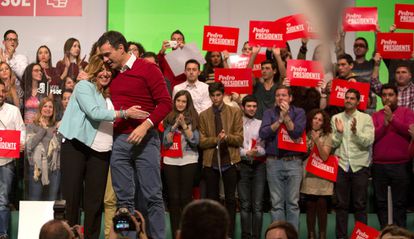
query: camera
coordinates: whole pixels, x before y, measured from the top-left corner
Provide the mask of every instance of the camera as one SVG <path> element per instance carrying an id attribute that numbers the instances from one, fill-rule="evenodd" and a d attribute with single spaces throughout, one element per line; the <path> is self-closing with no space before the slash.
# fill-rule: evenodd
<path id="1" fill-rule="evenodd" d="M 65 220 L 66 218 L 66 212 L 65 214 L 66 208 L 66 201 L 64 200 L 56 200 L 54 203 L 53 207 L 54 215 L 54 219 L 61 220 Z"/>
<path id="2" fill-rule="evenodd" d="M 130 231 L 136 231 L 136 227 L 135 224 L 131 218 L 131 214 L 129 212 L 127 208 L 120 208 L 117 215 L 114 216 L 113 221 L 114 228 L 115 232 Z M 139 217 L 136 217 L 136 219 L 139 223 L 141 221 Z"/>
<path id="3" fill-rule="evenodd" d="M 169 46 L 172 48 L 176 48 L 178 44 L 177 41 L 173 41 L 172 40 L 168 41 Z"/>

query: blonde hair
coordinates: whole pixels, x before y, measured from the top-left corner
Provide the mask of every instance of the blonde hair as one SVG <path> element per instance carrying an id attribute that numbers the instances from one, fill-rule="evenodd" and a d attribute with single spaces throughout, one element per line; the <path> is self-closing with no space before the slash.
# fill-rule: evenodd
<path id="1" fill-rule="evenodd" d="M 104 87 L 98 83 L 97 78 L 98 74 L 102 71 L 105 70 L 110 71 L 109 67 L 105 64 L 101 56 L 97 55 L 93 55 L 90 59 L 89 63 L 86 68 L 85 71 L 88 75 L 88 79 L 95 85 L 98 91 L 102 94 L 104 98 L 106 98 L 110 96 L 109 91 L 109 87 L 107 86 Z"/>
<path id="2" fill-rule="evenodd" d="M 51 103 L 53 107 L 53 111 L 52 115 L 49 120 L 48 125 L 49 126 L 54 126 L 56 122 L 55 118 L 56 114 L 55 106 L 52 99 L 48 97 L 44 97 L 40 102 L 39 107 L 38 105 L 38 110 L 37 112 L 34 120 L 33 123 L 37 125 L 40 125 L 40 121 L 42 114 L 41 116 L 41 111 L 43 107 L 47 102 L 51 102 Z"/>

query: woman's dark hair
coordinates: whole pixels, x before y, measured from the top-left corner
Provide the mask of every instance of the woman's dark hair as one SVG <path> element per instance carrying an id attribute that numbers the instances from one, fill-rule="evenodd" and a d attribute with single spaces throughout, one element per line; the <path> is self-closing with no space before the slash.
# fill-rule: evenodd
<path id="1" fill-rule="evenodd" d="M 324 110 L 320 109 L 317 108 L 310 111 L 307 115 L 306 127 L 306 131 L 308 132 L 312 130 L 312 123 L 313 119 L 317 114 L 321 114 L 323 118 L 323 122 L 321 128 L 323 134 L 326 135 L 332 132 L 330 121 L 330 117 L 329 116 Z"/>
<path id="2" fill-rule="evenodd" d="M 206 63 L 204 64 L 203 69 L 203 75 L 206 77 L 210 74 L 214 73 L 214 68 L 224 68 L 223 58 L 220 52 L 218 52 L 220 56 L 220 62 L 218 66 L 213 66 L 211 58 L 214 51 L 208 51 L 205 56 Z"/>
<path id="3" fill-rule="evenodd" d="M 78 40 L 75 38 L 70 38 L 67 40 L 66 41 L 64 45 L 64 54 L 65 56 L 69 55 L 71 49 L 75 42 L 78 42 L 79 43 L 79 47 L 81 50 L 81 46 L 79 40 Z M 79 54 L 76 59 L 76 63 L 78 63 L 82 60 L 80 58 L 80 54 Z"/>
<path id="4" fill-rule="evenodd" d="M 42 69 L 41 65 L 37 63 L 32 63 L 28 65 L 25 70 L 22 77 L 22 89 L 24 89 L 24 100 L 26 100 L 30 98 L 32 93 L 32 88 L 33 84 L 32 79 L 33 81 L 32 75 L 33 67 L 37 65 Z M 47 83 L 47 82 L 43 76 L 42 79 L 39 83 Z M 47 93 L 44 94 L 47 95 Z"/>
<path id="5" fill-rule="evenodd" d="M 38 55 L 41 48 L 43 48 L 47 49 L 47 50 L 49 53 L 50 59 L 49 57 L 48 64 L 47 62 L 49 68 L 52 68 L 52 54 L 50 50 L 46 45 L 43 45 L 39 47 L 36 53 L 36 63 L 39 63 L 40 62 L 39 57 Z"/>
<path id="6" fill-rule="evenodd" d="M 186 107 L 183 113 L 184 117 L 185 117 L 185 121 L 187 124 L 191 124 L 192 130 L 197 129 L 199 124 L 199 119 L 198 114 L 194 107 L 193 101 L 190 93 L 186 90 L 180 90 L 175 94 L 173 102 L 173 110 L 166 116 L 165 121 L 164 119 L 165 124 L 172 125 L 174 125 L 176 118 L 180 113 L 176 107 L 176 101 L 179 97 L 184 95 L 186 97 L 187 101 Z"/>
<path id="7" fill-rule="evenodd" d="M 141 43 L 129 41 L 128 43 L 127 41 L 128 47 L 129 48 L 125 50 L 128 51 L 128 50 L 131 45 L 135 45 L 137 48 L 139 52 L 139 57 L 143 57 L 142 56 L 146 51 L 144 47 Z"/>

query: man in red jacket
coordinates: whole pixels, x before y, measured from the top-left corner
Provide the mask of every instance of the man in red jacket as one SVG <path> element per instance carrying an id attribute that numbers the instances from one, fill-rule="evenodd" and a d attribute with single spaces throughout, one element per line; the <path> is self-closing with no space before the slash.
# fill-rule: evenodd
<path id="1" fill-rule="evenodd" d="M 375 128 L 375 138 L 373 152 L 373 159 L 372 174 L 377 206 L 377 212 L 380 224 L 383 229 L 388 224 L 387 205 L 387 186 L 391 186 L 393 209 L 393 223 L 401 227 L 406 227 L 406 217 L 407 195 L 410 177 L 411 160 L 408 151 L 410 140 L 409 125 L 414 123 L 414 112 L 408 108 L 404 107 L 398 106 L 398 90 L 396 86 L 389 84 L 385 84 L 381 90 L 381 97 L 384 109 L 373 114 L 373 121 Z"/>
<path id="2" fill-rule="evenodd" d="M 149 118 L 140 120 L 126 119 L 115 121 L 114 126 L 114 136 L 113 149 L 111 157 L 111 172 L 113 187 L 118 200 L 118 208 L 127 208 L 132 214 L 134 210 L 134 199 L 139 198 L 138 211 L 148 212 L 145 219 L 148 223 L 148 231 L 151 238 L 165 238 L 164 208 L 162 194 L 162 185 L 160 175 L 160 143 L 158 134 L 156 130 L 157 126 L 172 109 L 171 100 L 163 75 L 157 66 L 143 59 L 138 59 L 133 55 L 127 54 L 127 41 L 120 32 L 110 31 L 103 34 L 98 41 L 98 46 L 105 63 L 117 72 L 110 85 L 110 89 L 113 105 L 116 110 L 126 109 L 133 105 L 140 105 L 143 111 L 149 112 Z M 137 190 L 137 195 L 135 195 L 135 187 Z"/>

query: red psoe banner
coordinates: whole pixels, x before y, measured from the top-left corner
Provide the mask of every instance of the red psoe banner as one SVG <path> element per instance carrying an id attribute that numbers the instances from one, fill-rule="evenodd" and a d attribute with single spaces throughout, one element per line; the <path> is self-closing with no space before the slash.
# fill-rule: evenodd
<path id="1" fill-rule="evenodd" d="M 21 132 L 20 131 L 12 130 L 0 130 L 0 157 L 9 158 L 19 158 L 20 156 L 20 136 Z"/>
<path id="2" fill-rule="evenodd" d="M 0 4 L 0 16 L 82 16 L 82 0 L 3 0 Z"/>
<path id="3" fill-rule="evenodd" d="M 307 25 L 305 20 L 305 16 L 302 14 L 297 14 L 295 15 L 287 16 L 279 19 L 275 21 L 277 24 L 281 24 L 283 26 L 284 30 L 285 41 L 293 40 L 295 39 L 306 38 L 308 37 L 307 30 Z"/>
<path id="4" fill-rule="evenodd" d="M 338 166 L 338 159 L 335 155 L 330 155 L 326 161 L 323 161 L 320 156 L 319 152 L 316 145 L 315 145 L 310 154 L 305 169 L 309 172 L 317 176 L 331 181 L 336 182 Z"/>
<path id="5" fill-rule="evenodd" d="M 370 84 L 368 83 L 354 82 L 349 82 L 345 80 L 338 79 L 334 79 L 333 81 L 332 79 L 332 86 L 330 95 L 329 102 L 330 105 L 343 107 L 344 105 L 345 94 L 348 89 L 352 88 L 357 90 L 359 91 L 361 96 L 359 106 L 358 104 L 358 109 L 363 110 L 367 108 L 369 94 L 370 88 Z"/>
<path id="6" fill-rule="evenodd" d="M 414 5 L 408 4 L 395 4 L 395 8 L 394 23 L 398 29 L 414 29 Z"/>
<path id="7" fill-rule="evenodd" d="M 278 138 L 278 143 L 277 148 L 292 151 L 303 152 L 307 152 L 306 137 L 306 135 L 305 130 L 302 134 L 301 137 L 296 140 L 292 140 L 287 131 L 285 124 L 281 124 L 279 127 Z"/>
<path id="8" fill-rule="evenodd" d="M 356 221 L 354 229 L 351 236 L 351 239 L 377 239 L 380 234 L 381 233 L 374 228 L 368 226 L 358 221 Z"/>
<path id="9" fill-rule="evenodd" d="M 290 80 L 290 86 L 295 86 L 316 87 L 323 79 L 324 75 L 323 66 L 318 61 L 296 60 L 288 60 L 287 65 L 287 76 Z"/>
<path id="10" fill-rule="evenodd" d="M 249 45 L 253 46 L 258 45 L 265 47 L 272 47 L 274 46 L 282 48 L 286 47 L 286 42 L 284 38 L 284 31 L 283 26 L 275 22 L 269 21 L 250 21 L 249 28 Z"/>
<path id="11" fill-rule="evenodd" d="M 203 50 L 208 51 L 218 51 L 220 52 L 226 50 L 231 53 L 236 53 L 237 51 L 238 44 L 239 28 L 226 27 L 216 26 L 204 26 L 203 45 Z"/>
<path id="12" fill-rule="evenodd" d="M 183 154 L 181 142 L 181 134 L 177 132 L 174 132 L 173 138 L 173 142 L 170 148 L 166 149 L 162 144 L 161 151 L 161 156 L 164 157 L 179 158 L 183 157 Z"/>
<path id="13" fill-rule="evenodd" d="M 382 58 L 387 59 L 410 59 L 413 52 L 413 41 L 414 33 L 377 33 L 377 40 L 376 45 L 378 53 L 380 53 Z"/>
<path id="14" fill-rule="evenodd" d="M 342 22 L 343 27 L 344 31 L 375 31 L 378 18 L 377 7 L 348 7 L 344 11 Z"/>
<path id="15" fill-rule="evenodd" d="M 225 93 L 230 95 L 233 91 L 239 94 L 252 94 L 252 69 L 247 68 L 243 69 L 215 68 L 215 81 L 224 83 L 225 89 Z"/>

